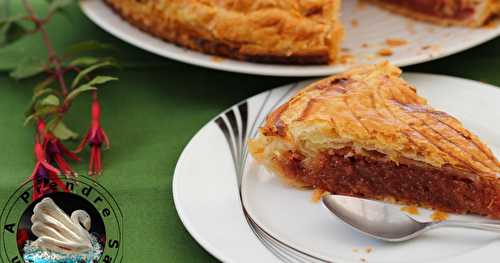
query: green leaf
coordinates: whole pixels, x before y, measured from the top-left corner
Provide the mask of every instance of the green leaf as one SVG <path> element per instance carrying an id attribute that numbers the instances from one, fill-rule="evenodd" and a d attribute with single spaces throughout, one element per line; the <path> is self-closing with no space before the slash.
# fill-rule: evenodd
<path id="1" fill-rule="evenodd" d="M 73 3 L 75 1 L 71 0 L 53 0 L 48 2 L 50 2 L 48 9 L 48 12 L 51 13 L 57 12 Z"/>
<path id="2" fill-rule="evenodd" d="M 46 61 L 40 58 L 29 57 L 22 60 L 21 61 L 17 66 L 10 74 L 11 77 L 15 79 L 22 79 L 34 76 L 44 71 L 45 69 Z"/>
<path id="3" fill-rule="evenodd" d="M 40 117 L 53 113 L 57 112 L 59 109 L 60 101 L 58 97 L 52 94 L 50 94 L 40 99 L 35 100 L 31 105 L 29 110 L 24 114 L 28 116 L 32 114 L 38 117 Z"/>
<path id="4" fill-rule="evenodd" d="M 94 86 L 106 83 L 112 81 L 118 80 L 118 78 L 109 76 L 96 76 L 96 77 L 92 79 L 92 80 L 85 84 L 84 85 Z"/>
<path id="5" fill-rule="evenodd" d="M 0 19 L 1 19 L 8 16 L 10 12 L 10 0 L 0 0 Z"/>
<path id="6" fill-rule="evenodd" d="M 35 112 L 34 105 L 36 104 L 32 102 L 27 109 L 24 114 L 26 117 L 30 117 L 29 116 L 34 114 Z"/>
<path id="7" fill-rule="evenodd" d="M 1 16 L 0 19 L 0 23 L 15 22 L 19 22 L 25 19 L 25 15 L 21 14 L 17 14 L 13 15 L 9 15 Z M 0 0 L 1 1 L 3 0 Z"/>
<path id="8" fill-rule="evenodd" d="M 56 93 L 54 89 L 50 88 L 46 88 L 44 89 L 38 90 L 35 92 L 34 93 L 32 98 L 32 102 L 36 102 L 41 96 L 48 94 L 52 94 Z M 54 96 L 56 95 L 51 95 Z"/>
<path id="9" fill-rule="evenodd" d="M 69 63 L 69 65 L 76 66 L 89 66 L 97 63 L 101 61 L 101 58 L 86 56 L 84 57 L 80 57 L 75 59 Z"/>
<path id="10" fill-rule="evenodd" d="M 46 90 L 51 90 L 55 92 L 53 89 L 47 87 L 54 82 L 54 78 L 50 77 L 40 82 L 34 87 L 33 94 L 33 99 L 34 99 L 40 95 L 46 93 Z"/>
<path id="11" fill-rule="evenodd" d="M 26 126 L 33 120 L 35 119 L 35 114 L 30 114 L 30 115 L 26 117 L 24 122 L 23 125 Z"/>
<path id="12" fill-rule="evenodd" d="M 47 125 L 47 126 L 55 136 L 62 140 L 76 139 L 79 137 L 77 133 L 73 131 L 69 128 L 66 125 L 62 120 L 58 119 L 52 119 Z"/>
<path id="13" fill-rule="evenodd" d="M 109 61 L 105 61 L 91 66 L 81 71 L 75 78 L 72 83 L 71 87 L 74 88 L 76 87 L 82 78 L 83 78 L 93 71 L 100 68 L 105 67 L 113 66 L 117 65 L 113 62 Z"/>
<path id="14" fill-rule="evenodd" d="M 47 115 L 55 113 L 59 111 L 59 106 L 47 105 L 45 106 L 40 106 L 36 107 L 35 111 L 33 114 L 37 117 L 43 117 Z"/>
<path id="15" fill-rule="evenodd" d="M 82 85 L 77 88 L 72 90 L 67 96 L 65 100 L 65 102 L 67 102 L 71 101 L 79 95 L 84 92 L 93 90 L 97 90 L 97 88 L 89 85 Z"/>
<path id="16" fill-rule="evenodd" d="M 60 105 L 60 101 L 58 97 L 52 94 L 50 94 L 39 101 L 38 106 L 58 106 Z"/>
<path id="17" fill-rule="evenodd" d="M 35 113 L 35 106 L 43 95 L 52 94 L 58 94 L 58 92 L 52 88 L 48 87 L 54 80 L 54 78 L 48 78 L 43 81 L 37 84 L 34 89 L 32 99 L 30 104 L 28 108 L 25 113 L 25 116 L 29 116 Z"/>
<path id="18" fill-rule="evenodd" d="M 3 47 L 16 41 L 20 39 L 24 36 L 28 34 L 28 30 L 22 25 L 18 22 L 17 21 L 13 21 L 12 18 L 6 18 L 8 19 L 4 19 L 4 21 L 0 21 L 0 47 Z"/>
<path id="19" fill-rule="evenodd" d="M 118 78 L 107 76 L 96 76 L 96 77 L 87 83 L 82 85 L 77 88 L 73 89 L 67 96 L 65 100 L 65 102 L 69 102 L 75 98 L 82 93 L 88 91 L 96 90 L 97 88 L 94 86 L 106 83 L 110 81 L 118 80 L 116 79 Z"/>
<path id="20" fill-rule="evenodd" d="M 67 49 L 64 53 L 64 56 L 69 56 L 77 54 L 83 52 L 99 50 L 111 49 L 112 47 L 111 45 L 99 42 L 94 40 L 89 40 L 91 41 L 85 41 L 74 44 Z"/>
<path id="21" fill-rule="evenodd" d="M 66 7 L 76 1 L 72 0 L 47 0 L 45 1 L 49 4 L 48 11 L 50 14 L 57 13 L 60 15 L 63 15 L 66 19 L 71 20 L 71 17 Z"/>

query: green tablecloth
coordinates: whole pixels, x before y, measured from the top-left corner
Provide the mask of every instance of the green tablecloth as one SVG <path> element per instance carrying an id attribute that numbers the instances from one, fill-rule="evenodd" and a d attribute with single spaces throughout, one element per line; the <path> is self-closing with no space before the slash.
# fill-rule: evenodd
<path id="1" fill-rule="evenodd" d="M 48 28 L 58 50 L 76 41 L 93 39 L 114 44 L 117 50 L 115 54 L 123 60 L 124 68 L 114 72 L 121 80 L 103 88 L 101 94 L 103 109 L 103 125 L 112 140 L 112 148 L 104 156 L 105 175 L 97 179 L 112 192 L 124 213 L 125 244 L 124 248 L 124 262 L 209 262 L 215 260 L 194 241 L 183 227 L 177 215 L 172 198 L 171 183 L 176 162 L 183 148 L 194 134 L 210 119 L 229 106 L 243 99 L 270 88 L 298 80 L 291 78 L 262 77 L 216 71 L 188 65 L 152 55 L 131 46 L 109 35 L 93 24 L 75 6 L 70 9 L 70 20 L 58 16 Z M 9 78 L 5 71 L 14 67 L 21 57 L 27 54 L 44 54 L 45 50 L 36 37 L 32 37 L 0 51 L 0 142 L 0 204 L 31 173 L 33 166 L 32 148 L 33 129 L 22 127 L 24 111 L 30 99 L 34 81 L 17 82 Z M 487 82 L 496 85 L 500 85 L 500 37 L 481 46 L 459 54 L 435 61 L 405 68 L 406 71 L 417 71 L 453 75 Z M 68 117 L 68 121 L 74 124 L 82 134 L 89 123 L 88 101 L 83 100 L 76 103 Z M 82 165 L 76 165 L 77 170 L 83 172 L 87 168 Z M 85 156 L 83 163 L 88 163 Z"/>

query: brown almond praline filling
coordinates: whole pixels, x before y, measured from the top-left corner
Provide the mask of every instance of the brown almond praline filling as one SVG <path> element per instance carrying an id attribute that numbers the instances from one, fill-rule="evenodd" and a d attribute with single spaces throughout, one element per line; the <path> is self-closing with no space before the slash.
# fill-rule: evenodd
<path id="1" fill-rule="evenodd" d="M 439 1 L 431 0 L 433 1 L 425 0 L 384 0 L 381 2 L 385 2 L 399 6 L 404 6 L 418 12 L 439 17 L 451 19 L 462 20 L 469 18 L 474 15 L 475 11 L 474 6 L 467 2 L 463 0 Z"/>
<path id="2" fill-rule="evenodd" d="M 284 175 L 311 187 L 323 189 L 332 193 L 376 199 L 394 198 L 396 202 L 412 205 L 417 205 L 454 213 L 472 213 L 496 218 L 500 218 L 500 189 L 496 178 L 492 177 L 478 176 L 471 173 L 468 174 L 451 168 L 437 168 L 418 162 L 397 163 L 383 158 L 382 154 L 366 156 L 346 154 L 352 150 L 346 148 L 321 154 L 306 167 L 303 162 L 303 157 L 300 153 L 289 151 L 276 161 L 282 170 Z"/>

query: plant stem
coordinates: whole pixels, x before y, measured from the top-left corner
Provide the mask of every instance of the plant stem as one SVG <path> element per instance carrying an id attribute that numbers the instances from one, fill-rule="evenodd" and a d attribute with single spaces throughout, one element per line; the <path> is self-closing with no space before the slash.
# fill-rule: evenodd
<path id="1" fill-rule="evenodd" d="M 35 13 L 30 3 L 26 0 L 21 0 L 30 18 L 36 26 L 36 29 L 40 31 L 42 35 L 43 42 L 47 49 L 49 62 L 54 65 L 54 73 L 59 83 L 62 93 L 65 98 L 68 93 L 68 91 L 64 80 L 62 67 L 60 61 L 55 52 L 52 44 L 49 38 L 46 30 L 44 27 L 45 21 L 38 18 Z"/>

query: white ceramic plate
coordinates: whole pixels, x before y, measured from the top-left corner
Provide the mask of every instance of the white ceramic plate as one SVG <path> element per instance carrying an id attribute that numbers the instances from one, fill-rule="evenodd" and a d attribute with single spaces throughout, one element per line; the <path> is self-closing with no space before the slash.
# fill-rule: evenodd
<path id="1" fill-rule="evenodd" d="M 254 162 L 247 150 L 246 140 L 254 135 L 267 114 L 309 82 L 301 82 L 271 90 L 252 97 L 232 107 L 215 118 L 202 128 L 185 148 L 177 164 L 173 181 L 173 194 L 176 208 L 181 219 L 188 231 L 205 249 L 224 262 L 333 262 L 378 262 L 382 263 L 395 262 L 488 262 L 497 257 L 500 246 L 500 234 L 461 229 L 442 229 L 429 232 L 414 240 L 396 244 L 385 243 L 366 237 L 352 230 L 330 214 L 322 205 L 311 201 L 311 191 L 301 190 L 287 186 Z M 419 94 L 427 98 L 433 106 L 446 111 L 462 120 L 465 126 L 480 136 L 492 149 L 496 155 L 500 157 L 500 140 L 498 132 L 500 128 L 500 89 L 486 84 L 457 78 L 435 75 L 409 73 L 403 77 L 416 86 Z M 423 211 L 422 216 L 429 218 L 429 214 Z M 372 249 L 371 253 L 365 252 L 368 247 Z"/>
<path id="2" fill-rule="evenodd" d="M 342 16 L 346 31 L 346 36 L 342 46 L 355 58 L 354 63 L 373 63 L 383 59 L 387 59 L 397 66 L 411 65 L 435 59 L 456 53 L 480 44 L 500 35 L 500 27 L 476 29 L 453 27 L 442 27 L 407 19 L 401 16 L 393 14 L 369 5 L 360 5 L 354 0 L 343 1 Z M 313 66 L 296 66 L 263 64 L 244 62 L 228 59 L 216 59 L 212 56 L 182 48 L 163 41 L 141 31 L 130 25 L 113 12 L 102 0 L 81 0 L 82 11 L 94 22 L 103 29 L 117 37 L 131 44 L 158 55 L 187 63 L 210 68 L 228 71 L 261 75 L 284 76 L 319 76 L 341 72 L 352 64 Z M 380 57 L 375 55 L 378 50 L 387 47 L 384 43 L 387 38 L 397 38 L 407 40 L 409 44 L 396 48 L 392 48 L 394 55 L 387 57 Z M 362 47 L 365 43 L 369 47 Z"/>

